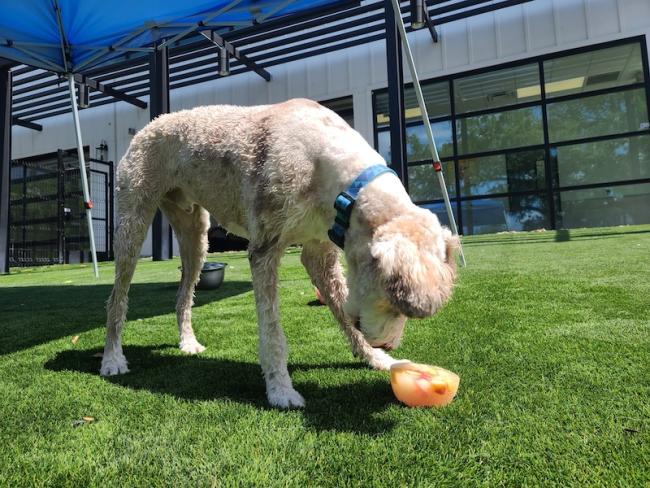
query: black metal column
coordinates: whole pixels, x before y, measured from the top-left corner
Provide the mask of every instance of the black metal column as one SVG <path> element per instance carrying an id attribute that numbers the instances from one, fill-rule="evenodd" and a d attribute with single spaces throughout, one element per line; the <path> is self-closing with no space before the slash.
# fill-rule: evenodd
<path id="1" fill-rule="evenodd" d="M 9 226 L 10 212 L 9 206 L 10 202 L 11 154 L 12 102 L 12 75 L 8 66 L 0 68 L 0 274 L 9 273 L 9 248 L 10 230 Z"/>
<path id="2" fill-rule="evenodd" d="M 162 114 L 168 113 L 170 107 L 168 54 L 167 47 L 163 47 L 150 54 L 149 62 L 150 76 L 150 121 Z M 161 261 L 173 258 L 173 238 L 171 226 L 165 217 L 159 209 L 156 213 L 152 226 L 152 256 L 154 261 Z"/>
<path id="3" fill-rule="evenodd" d="M 389 108 L 391 160 L 389 164 L 403 182 L 404 186 L 408 191 L 407 170 L 406 165 L 407 161 L 406 150 L 406 132 L 404 112 L 403 72 L 402 53 L 400 35 L 395 20 L 395 16 L 391 0 L 385 0 L 386 44 Z"/>

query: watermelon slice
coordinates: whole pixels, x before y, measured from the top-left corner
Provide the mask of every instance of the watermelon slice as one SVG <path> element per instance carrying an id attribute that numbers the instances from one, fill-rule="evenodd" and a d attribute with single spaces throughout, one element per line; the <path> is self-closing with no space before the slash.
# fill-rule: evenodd
<path id="1" fill-rule="evenodd" d="M 452 372 L 439 367 L 405 361 L 400 361 L 392 365 L 390 372 L 391 376 L 391 385 L 394 393 L 398 400 L 411 407 L 438 407 L 447 405 L 452 401 L 457 392 L 460 380 L 459 376 Z"/>

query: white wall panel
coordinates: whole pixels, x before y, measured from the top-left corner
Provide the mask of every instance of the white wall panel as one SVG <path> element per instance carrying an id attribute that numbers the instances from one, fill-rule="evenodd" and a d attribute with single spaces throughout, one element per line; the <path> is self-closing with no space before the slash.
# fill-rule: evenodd
<path id="1" fill-rule="evenodd" d="M 650 0 L 618 0 L 619 17 L 622 31 L 633 31 L 639 29 L 647 29 L 650 23 Z"/>
<path id="2" fill-rule="evenodd" d="M 526 52 L 532 52 L 552 46 L 556 45 L 558 37 L 556 36 L 555 13 L 553 0 L 536 0 L 524 5 L 525 24 L 526 36 Z"/>
<path id="3" fill-rule="evenodd" d="M 566 44 L 586 39 L 588 35 L 587 30 L 586 9 L 585 0 L 554 0 L 555 17 L 557 40 L 559 44 Z"/>
<path id="4" fill-rule="evenodd" d="M 443 52 L 443 65 L 445 69 L 449 69 L 470 64 L 469 53 L 469 42 L 467 24 L 466 19 L 455 23 L 445 24 L 441 27 L 441 40 Z M 431 42 L 430 39 L 425 42 Z"/>
<path id="5" fill-rule="evenodd" d="M 620 23 L 617 0 L 587 0 L 585 5 L 586 11 L 588 32 L 589 38 L 595 38 L 620 32 Z"/>
<path id="6" fill-rule="evenodd" d="M 469 63 L 475 63 L 498 58 L 497 47 L 496 28 L 494 14 L 488 14 L 473 18 L 467 20 L 468 31 Z"/>
<path id="7" fill-rule="evenodd" d="M 311 58 L 306 60 L 307 71 L 308 95 L 309 98 L 317 99 L 317 100 L 327 96 L 328 90 L 328 74 L 327 74 L 329 66 L 320 59 Z"/>
<path id="8" fill-rule="evenodd" d="M 524 12 L 524 6 L 520 6 L 507 9 L 496 15 L 496 41 L 497 57 L 502 58 L 516 55 L 525 52 L 527 48 L 526 30 Z"/>

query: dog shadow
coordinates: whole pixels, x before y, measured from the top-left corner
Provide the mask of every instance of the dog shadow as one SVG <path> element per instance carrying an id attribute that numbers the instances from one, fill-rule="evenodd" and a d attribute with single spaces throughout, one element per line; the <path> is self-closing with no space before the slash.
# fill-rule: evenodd
<path id="1" fill-rule="evenodd" d="M 106 317 L 105 304 L 112 290 L 112 284 L 94 284 L 82 286 L 64 285 L 3 287 L 0 292 L 0 308 L 2 315 L 0 341 L 0 356 L 105 326 Z M 129 308 L 127 317 L 129 321 L 157 316 L 175 312 L 176 298 L 178 283 L 170 282 L 132 284 L 129 295 Z M 196 307 L 252 291 L 251 281 L 226 281 L 216 290 L 197 291 L 195 301 Z"/>
<path id="2" fill-rule="evenodd" d="M 251 405 L 259 409 L 271 409 L 266 400 L 265 387 L 259 364 L 233 360 L 181 355 L 180 353 L 168 353 L 175 346 L 167 345 L 151 346 L 125 346 L 124 352 L 129 361 L 130 372 L 122 375 L 107 377 L 106 381 L 129 389 L 169 395 L 185 401 L 210 401 L 226 399 L 240 403 Z M 393 428 L 394 422 L 380 418 L 378 414 L 395 402 L 388 381 L 377 379 L 341 385 L 324 387 L 313 382 L 294 381 L 294 386 L 306 399 L 306 407 L 300 411 L 304 416 L 307 426 L 318 431 L 339 431 L 352 433 L 376 435 L 385 433 Z M 46 369 L 57 372 L 72 371 L 97 376 L 101 360 L 95 356 L 101 349 L 63 350 L 45 364 Z M 355 369 L 367 367 L 360 363 L 333 363 L 329 364 L 295 364 L 289 366 L 292 372 L 317 369 Z"/>

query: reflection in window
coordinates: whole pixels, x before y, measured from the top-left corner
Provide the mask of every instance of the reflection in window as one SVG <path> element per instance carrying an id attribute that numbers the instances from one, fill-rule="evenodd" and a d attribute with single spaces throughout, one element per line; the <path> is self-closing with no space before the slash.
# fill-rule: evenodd
<path id="1" fill-rule="evenodd" d="M 431 155 L 425 130 L 423 125 L 417 125 L 406 128 L 407 162 L 413 162 L 431 160 Z M 443 121 L 431 124 L 432 130 L 439 154 L 441 158 L 449 157 L 453 155 L 453 139 L 451 121 Z M 390 131 L 382 131 L 378 133 L 378 151 L 386 160 L 390 162 Z"/>
<path id="2" fill-rule="evenodd" d="M 546 197 L 542 195 L 524 195 L 499 198 L 480 199 L 461 202 L 464 234 L 468 235 L 499 232 L 504 231 L 528 231 L 548 227 L 548 211 L 546 203 Z"/>
<path id="3" fill-rule="evenodd" d="M 556 206 L 558 215 L 557 225 L 561 228 L 592 227 L 643 224 L 650 223 L 650 184 L 638 184 L 633 185 L 605 187 L 561 192 L 559 196 L 559 202 Z"/>
<path id="4" fill-rule="evenodd" d="M 432 200 L 444 198 L 443 197 L 437 175 L 431 164 L 423 164 L 425 165 L 408 166 L 409 193 L 413 202 Z M 453 162 L 443 162 L 442 164 L 446 187 L 450 197 L 454 197 L 456 192 L 455 189 L 455 172 Z"/>
<path id="5" fill-rule="evenodd" d="M 542 112 L 541 107 L 536 106 L 458 119 L 457 124 L 458 154 L 475 153 L 541 144 L 543 143 Z"/>
<path id="6" fill-rule="evenodd" d="M 644 78 L 642 63 L 641 48 L 638 42 L 552 59 L 544 62 L 545 90 L 547 98 L 578 93 L 586 93 L 592 91 L 643 82 Z"/>
<path id="7" fill-rule="evenodd" d="M 524 191 L 534 191 L 544 189 L 545 183 L 544 150 L 535 150 L 489 156 L 485 157 L 461 160 L 459 162 L 459 177 L 462 196 L 472 196 Z"/>
<path id="8" fill-rule="evenodd" d="M 451 114 L 451 108 L 448 82 L 422 83 L 422 89 L 428 114 L 430 118 L 442 118 Z M 405 121 L 409 122 L 417 120 L 421 120 L 421 113 L 414 88 L 411 86 L 404 89 Z M 375 110 L 377 127 L 383 127 L 389 125 L 388 93 L 384 92 L 376 95 L 375 100 Z"/>
<path id="9" fill-rule="evenodd" d="M 462 113 L 500 107 L 537 100 L 539 101 L 541 94 L 538 63 L 518 67 L 496 70 L 454 80 L 454 96 L 456 113 Z"/>
<path id="10" fill-rule="evenodd" d="M 347 96 L 345 97 L 324 101 L 320 101 L 319 103 L 333 111 L 342 118 L 352 127 L 354 128 L 354 121 L 353 98 L 352 96 Z"/>
<path id="11" fill-rule="evenodd" d="M 437 216 L 441 225 L 445 226 L 450 227 L 450 223 L 447 212 L 445 204 L 443 201 L 440 202 L 421 204 L 420 207 L 427 209 L 433 213 Z M 453 212 L 455 221 L 458 222 L 458 216 L 456 204 L 452 203 L 452 212 Z"/>
<path id="12" fill-rule="evenodd" d="M 648 114 L 645 93 L 643 88 L 583 98 L 562 102 L 550 103 L 547 108 L 550 141 L 555 142 L 648 129 Z"/>
<path id="13" fill-rule="evenodd" d="M 644 135 L 638 136 L 551 148 L 551 156 L 557 168 L 560 187 L 628 180 L 650 178 L 650 135 Z"/>

